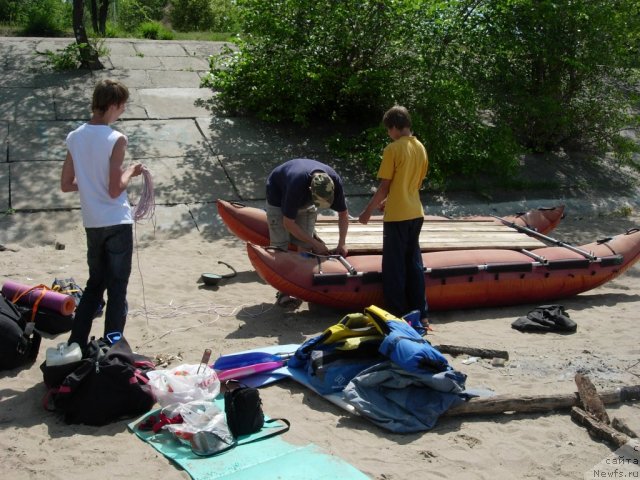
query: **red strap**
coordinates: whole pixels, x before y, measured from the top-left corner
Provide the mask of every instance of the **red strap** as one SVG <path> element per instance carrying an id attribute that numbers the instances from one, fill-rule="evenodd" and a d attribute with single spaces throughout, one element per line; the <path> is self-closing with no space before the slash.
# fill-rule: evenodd
<path id="1" fill-rule="evenodd" d="M 52 404 L 52 396 L 57 393 L 59 389 L 55 387 L 51 388 L 49 388 L 46 393 L 42 400 L 43 408 L 48 411 L 53 411 L 56 409 L 55 408 Z"/>
<path id="2" fill-rule="evenodd" d="M 32 287 L 20 293 L 16 293 L 11 301 L 15 304 L 20 299 L 30 293 L 36 290 L 40 289 L 39 295 L 32 307 L 31 322 L 35 322 L 35 317 L 37 313 L 38 307 L 41 301 L 44 297 L 47 290 L 52 290 L 44 284 L 40 284 Z"/>

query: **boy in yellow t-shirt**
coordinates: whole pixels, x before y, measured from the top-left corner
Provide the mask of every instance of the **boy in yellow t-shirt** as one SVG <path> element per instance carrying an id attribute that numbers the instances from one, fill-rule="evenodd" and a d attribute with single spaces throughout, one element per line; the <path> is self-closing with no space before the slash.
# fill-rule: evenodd
<path id="1" fill-rule="evenodd" d="M 424 270 L 419 242 L 419 237 L 424 218 L 424 212 L 419 193 L 428 169 L 428 158 L 424 146 L 411 132 L 411 117 L 405 107 L 394 106 L 383 115 L 383 122 L 392 141 L 384 150 L 382 160 L 378 173 L 380 184 L 375 194 L 359 217 L 359 223 L 367 224 L 375 208 L 384 209 L 382 270 L 385 307 L 390 313 L 400 317 L 415 309 L 419 311 L 423 324 L 427 324 L 427 305 L 425 291 Z"/>

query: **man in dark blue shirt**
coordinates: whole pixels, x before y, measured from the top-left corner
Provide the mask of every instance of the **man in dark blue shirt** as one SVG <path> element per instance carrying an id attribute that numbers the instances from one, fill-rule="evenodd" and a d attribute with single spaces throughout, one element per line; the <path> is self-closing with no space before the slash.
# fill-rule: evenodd
<path id="1" fill-rule="evenodd" d="M 271 246 L 287 249 L 290 242 L 294 243 L 317 254 L 325 255 L 329 254 L 328 247 L 314 233 L 318 210 L 330 208 L 338 212 L 339 241 L 335 250 L 337 254 L 347 256 L 346 239 L 349 219 L 341 177 L 332 168 L 318 161 L 309 159 L 294 159 L 281 164 L 270 173 L 266 183 L 267 211 Z"/>

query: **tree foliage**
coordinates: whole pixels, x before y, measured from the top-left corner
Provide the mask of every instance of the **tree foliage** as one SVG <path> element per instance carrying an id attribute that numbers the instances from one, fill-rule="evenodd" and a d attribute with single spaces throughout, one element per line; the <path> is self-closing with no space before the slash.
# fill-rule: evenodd
<path id="1" fill-rule="evenodd" d="M 379 129 L 380 114 L 394 103 L 406 105 L 413 114 L 415 132 L 427 145 L 436 176 L 462 175 L 471 176 L 482 171 L 510 173 L 515 167 L 516 153 L 524 150 L 547 151 L 563 147 L 603 150 L 624 144 L 618 141 L 620 128 L 634 123 L 626 108 L 632 99 L 625 88 L 634 57 L 638 59 L 638 3 L 631 0 L 379 0 L 277 0 L 239 0 L 244 35 L 237 49 L 215 59 L 205 83 L 218 91 L 219 107 L 229 112 L 254 115 L 271 121 L 291 121 L 306 124 L 322 119 L 337 122 L 361 122 L 363 134 L 356 138 L 338 138 L 333 144 L 343 156 L 364 157 L 376 164 L 384 138 Z"/>

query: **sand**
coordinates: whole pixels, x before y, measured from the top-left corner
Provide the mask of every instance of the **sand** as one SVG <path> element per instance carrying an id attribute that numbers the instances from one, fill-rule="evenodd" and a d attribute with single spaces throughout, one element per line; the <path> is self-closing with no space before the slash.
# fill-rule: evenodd
<path id="1" fill-rule="evenodd" d="M 261 393 L 267 415 L 290 419 L 292 428 L 281 438 L 296 445 L 315 444 L 327 452 L 340 457 L 375 479 L 440 478 L 498 479 L 525 478 L 594 478 L 593 467 L 615 451 L 612 447 L 591 438 L 585 429 L 572 421 L 568 412 L 442 418 L 432 431 L 408 435 L 390 434 L 362 418 L 349 414 L 288 379 L 264 388 Z M 134 349 L 147 355 L 173 359 L 171 365 L 198 362 L 204 349 L 211 348 L 214 356 L 269 345 L 300 343 L 341 319 L 342 312 L 307 304 L 290 313 L 274 305 L 274 290 L 259 279 L 249 263 L 243 244 L 222 229 L 214 234 L 194 230 L 178 235 L 157 231 L 149 224 L 136 227 L 137 246 L 129 288 L 130 313 L 124 334 Z M 577 371 L 587 373 L 599 390 L 640 383 L 640 355 L 638 317 L 640 306 L 640 270 L 637 266 L 602 287 L 560 302 L 579 325 L 576 334 L 524 334 L 511 328 L 511 322 L 536 305 L 432 313 L 432 342 L 507 350 L 511 357 L 504 367 L 494 367 L 488 359 L 464 365 L 465 356 L 449 357 L 454 367 L 468 374 L 467 387 L 490 389 L 499 394 L 547 394 L 575 392 L 574 376 Z M 127 430 L 125 420 L 102 427 L 65 424 L 57 414 L 45 411 L 41 404 L 45 389 L 39 367 L 46 348 L 66 339 L 65 335 L 44 337 L 37 363 L 24 368 L 0 373 L 0 459 L 5 479 L 66 479 L 139 478 L 185 479 L 189 476 Z M 74 277 L 81 285 L 86 279 L 84 235 L 77 211 L 56 213 L 75 226 L 63 232 L 56 231 L 51 213 L 16 214 L 11 222 L 24 222 L 23 214 L 43 226 L 35 241 L 6 245 L 17 251 L 0 251 L 1 282 L 7 279 L 28 283 L 49 283 L 56 277 Z M 554 235 L 577 244 L 620 232 L 638 224 L 638 216 L 579 217 L 569 213 Z M 624 419 L 630 427 L 640 432 L 639 404 L 608 405 L 609 415 Z M 229 273 L 219 259 L 233 266 L 239 274 L 215 287 L 204 286 L 199 279 L 202 272 Z M 102 319 L 95 320 L 93 334 L 102 335 Z M 65 245 L 64 250 L 55 250 L 55 241 Z"/>

